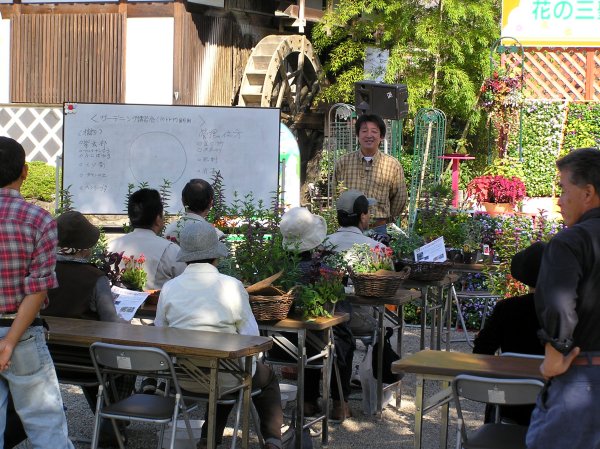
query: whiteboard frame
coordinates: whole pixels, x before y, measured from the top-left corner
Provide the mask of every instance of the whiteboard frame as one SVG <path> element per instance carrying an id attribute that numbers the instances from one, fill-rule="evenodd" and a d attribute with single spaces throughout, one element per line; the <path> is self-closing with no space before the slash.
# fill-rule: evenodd
<path id="1" fill-rule="evenodd" d="M 279 183 L 281 166 L 280 159 L 280 127 L 281 119 L 280 108 L 266 107 L 205 106 L 195 105 L 136 104 L 120 103 L 64 102 L 63 107 L 63 147 L 60 166 L 62 171 L 60 187 L 65 190 L 65 179 L 70 180 L 70 173 L 65 177 L 65 160 L 67 144 L 66 134 L 70 131 L 67 116 L 71 114 L 65 112 L 68 105 L 75 105 L 112 106 L 116 108 L 138 108 L 142 109 L 149 108 L 158 108 L 172 111 L 179 108 L 184 109 L 201 109 L 205 110 L 216 109 L 225 110 L 229 109 L 236 110 L 277 111 L 276 137 L 277 147 L 274 153 L 274 187 L 267 196 L 261 196 L 252 191 L 237 191 L 237 199 L 243 199 L 245 194 L 253 192 L 255 202 L 262 200 L 264 204 L 270 204 L 273 199 L 281 195 Z M 181 203 L 181 190 L 185 184 L 192 177 L 187 177 L 183 183 L 179 182 L 173 185 L 170 191 L 171 197 L 169 203 L 164 206 L 165 214 L 179 214 L 183 212 L 183 207 Z M 102 215 L 128 215 L 124 210 L 125 200 L 125 194 L 120 202 L 119 210 L 102 211 L 98 212 L 82 207 L 77 202 L 79 198 L 75 193 L 70 192 L 73 199 L 73 207 L 85 214 Z M 223 180 L 225 187 L 226 204 L 232 204 L 233 192 L 228 190 L 228 181 L 225 176 Z M 203 179 L 212 183 L 212 176 L 198 176 L 193 177 Z M 159 186 L 155 185 L 147 186 L 158 190 Z M 126 188 L 129 183 L 125 179 L 124 184 Z M 251 167 L 248 167 L 250 176 L 252 176 Z M 134 191 L 138 189 L 138 184 L 136 184 Z"/>

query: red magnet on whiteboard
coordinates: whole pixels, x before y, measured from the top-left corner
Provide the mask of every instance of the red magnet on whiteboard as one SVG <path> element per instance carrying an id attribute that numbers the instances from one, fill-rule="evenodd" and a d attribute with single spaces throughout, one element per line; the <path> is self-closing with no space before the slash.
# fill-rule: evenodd
<path id="1" fill-rule="evenodd" d="M 65 103 L 64 108 L 64 110 L 65 114 L 74 113 L 76 112 L 76 108 L 75 104 L 71 103 Z"/>

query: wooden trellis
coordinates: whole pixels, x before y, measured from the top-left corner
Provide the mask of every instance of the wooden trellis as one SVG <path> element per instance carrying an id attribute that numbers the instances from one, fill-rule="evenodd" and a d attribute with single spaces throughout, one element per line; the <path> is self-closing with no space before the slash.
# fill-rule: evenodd
<path id="1" fill-rule="evenodd" d="M 567 50 L 554 48 L 546 49 L 526 49 L 524 66 L 525 72 L 525 93 L 528 98 L 545 99 L 561 99 L 577 101 L 588 100 L 600 101 L 600 49 L 590 48 L 575 48 Z M 519 54 L 513 54 L 503 56 L 510 65 L 517 66 L 521 63 Z"/>

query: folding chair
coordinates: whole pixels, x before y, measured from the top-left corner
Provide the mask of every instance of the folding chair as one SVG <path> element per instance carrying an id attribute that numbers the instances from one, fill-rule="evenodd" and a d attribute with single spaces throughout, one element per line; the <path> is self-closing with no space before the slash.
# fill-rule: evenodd
<path id="1" fill-rule="evenodd" d="M 457 449 L 526 449 L 525 440 L 528 427 L 514 424 L 506 424 L 498 422 L 485 424 L 472 431 L 468 432 L 466 428 L 461 405 L 461 398 L 477 402 L 495 405 L 518 405 L 533 404 L 544 385 L 541 381 L 533 379 L 512 379 L 490 378 L 467 375 L 459 375 L 452 381 L 452 391 L 458 417 Z"/>
<path id="2" fill-rule="evenodd" d="M 173 449 L 175 441 L 177 417 L 181 410 L 183 414 L 189 438 L 193 441 L 193 435 L 190 425 L 188 415 L 170 356 L 160 348 L 117 345 L 95 342 L 90 347 L 91 358 L 100 384 L 97 398 L 94 429 L 92 441 L 92 449 L 97 449 L 99 436 L 100 423 L 102 418 L 111 419 L 114 430 L 118 437 L 120 449 L 124 449 L 123 442 L 115 420 L 129 420 L 155 423 L 161 425 L 157 449 L 162 449 L 164 433 L 167 423 L 172 423 L 172 430 L 169 448 Z M 138 374 L 150 377 L 159 377 L 166 380 L 167 386 L 164 396 L 159 395 L 133 394 L 112 404 L 106 387 L 111 378 L 120 374 Z M 169 385 L 175 390 L 175 397 L 168 394 Z"/>
<path id="3" fill-rule="evenodd" d="M 232 374 L 233 376 L 239 378 L 240 384 L 231 388 L 220 391 L 220 395 L 217 400 L 217 405 L 235 405 L 235 417 L 233 434 L 232 438 L 231 449 L 235 449 L 236 447 L 238 432 L 240 426 L 244 387 L 243 380 L 240 373 Z M 209 375 L 202 367 L 198 366 L 191 360 L 184 358 L 179 358 L 174 366 L 179 382 L 191 381 L 208 387 L 210 384 Z M 194 392 L 181 388 L 182 398 L 187 404 L 196 403 L 187 408 L 188 412 L 194 409 L 198 403 L 203 403 L 208 404 L 209 400 L 209 396 L 208 392 Z M 257 411 L 252 401 L 250 403 L 250 412 L 255 425 L 260 446 L 262 447 L 264 443 L 262 435 L 260 431 L 260 422 Z M 250 393 L 251 398 L 261 393 L 261 389 L 257 388 L 253 388 Z"/>

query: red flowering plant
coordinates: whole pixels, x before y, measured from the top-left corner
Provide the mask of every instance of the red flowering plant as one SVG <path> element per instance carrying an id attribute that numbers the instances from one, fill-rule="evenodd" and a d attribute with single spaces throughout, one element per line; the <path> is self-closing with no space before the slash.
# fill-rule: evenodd
<path id="1" fill-rule="evenodd" d="M 121 272 L 121 282 L 127 289 L 138 291 L 143 291 L 147 280 L 147 275 L 143 267 L 145 261 L 145 257 L 142 253 L 139 258 L 135 258 L 133 255 L 129 256 L 122 256 L 124 267 Z"/>
<path id="2" fill-rule="evenodd" d="M 526 193 L 526 188 L 524 183 L 517 177 L 508 178 L 500 175 L 485 175 L 474 178 L 467 186 L 467 197 L 473 197 L 480 204 L 484 202 L 495 203 L 510 203 L 514 205 L 525 197 Z"/>

